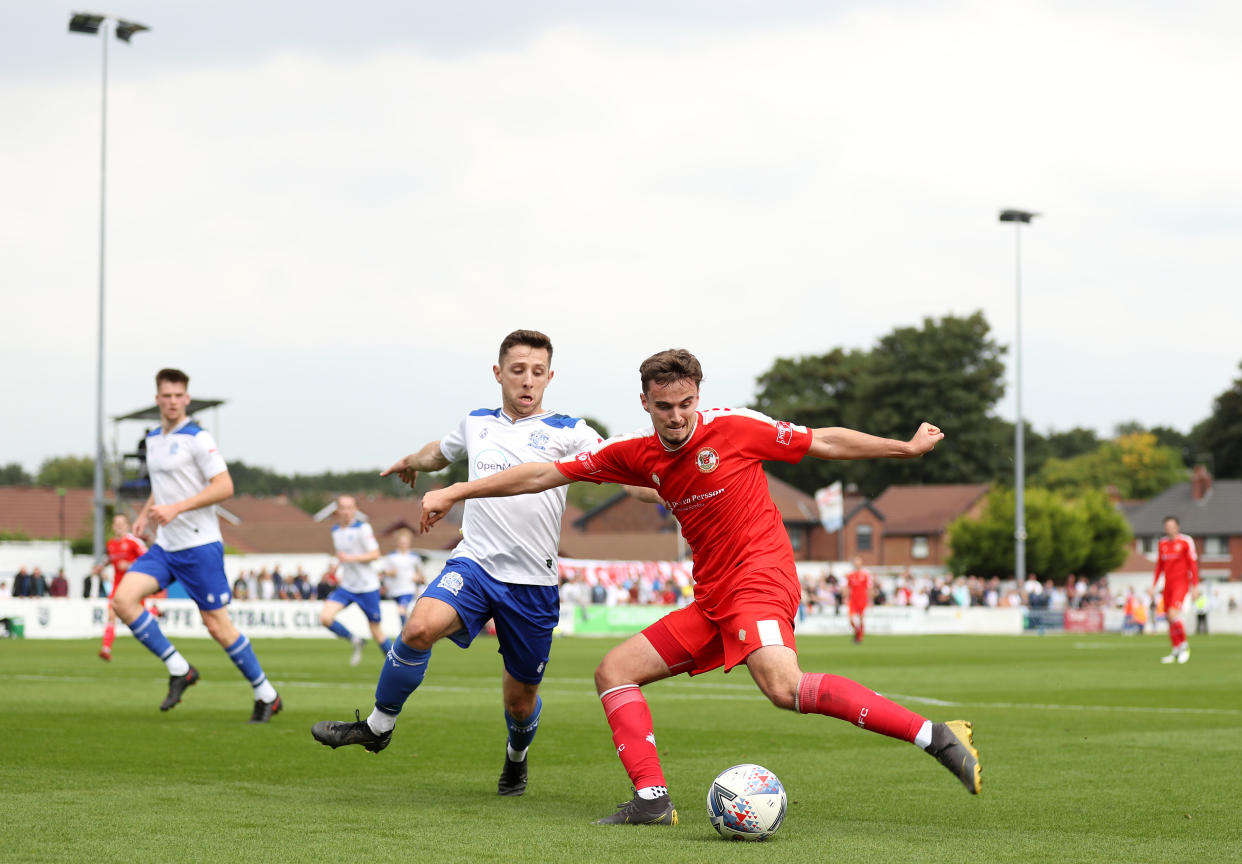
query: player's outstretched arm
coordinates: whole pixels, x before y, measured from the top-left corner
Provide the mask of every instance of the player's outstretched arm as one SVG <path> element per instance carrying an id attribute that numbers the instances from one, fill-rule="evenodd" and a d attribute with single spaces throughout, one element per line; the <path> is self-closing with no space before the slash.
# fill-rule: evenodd
<path id="1" fill-rule="evenodd" d="M 808 453 L 811 457 L 827 460 L 852 460 L 882 458 L 916 458 L 930 451 L 944 437 L 944 433 L 934 425 L 924 422 L 908 442 L 874 436 L 855 430 L 842 427 L 827 427 L 812 430 L 813 441 Z"/>
<path id="2" fill-rule="evenodd" d="M 460 483 L 426 493 L 422 500 L 423 511 L 420 526 L 420 533 L 425 533 L 449 511 L 457 502 L 471 498 L 490 497 L 501 497 L 540 492 L 572 482 L 551 463 L 538 462 L 522 464 L 490 476 Z"/>
<path id="3" fill-rule="evenodd" d="M 440 448 L 440 440 L 429 442 L 419 450 L 404 457 L 385 470 L 381 472 L 380 476 L 396 475 L 405 483 L 413 488 L 419 471 L 435 471 L 443 469 L 449 465 L 449 461 L 443 454 Z"/>

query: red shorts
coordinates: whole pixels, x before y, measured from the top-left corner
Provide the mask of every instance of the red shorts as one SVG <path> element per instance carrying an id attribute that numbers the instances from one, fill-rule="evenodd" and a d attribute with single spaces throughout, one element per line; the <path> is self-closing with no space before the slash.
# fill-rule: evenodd
<path id="1" fill-rule="evenodd" d="M 850 615 L 862 615 L 867 607 L 866 601 L 857 604 L 852 601 L 849 604 L 848 611 Z"/>
<path id="2" fill-rule="evenodd" d="M 784 645 L 796 651 L 793 625 L 798 599 L 796 589 L 792 594 L 792 606 L 787 592 L 775 590 L 761 580 L 751 582 L 729 593 L 729 600 L 708 614 L 697 601 L 668 614 L 642 631 L 674 675 L 684 672 L 695 675 L 722 667 L 727 671 L 740 664 L 756 649 L 771 645 Z"/>
<path id="3" fill-rule="evenodd" d="M 1163 592 L 1163 600 L 1166 616 L 1171 609 L 1180 609 L 1188 592 L 1188 585 L 1184 583 L 1171 585 L 1166 581 Z"/>

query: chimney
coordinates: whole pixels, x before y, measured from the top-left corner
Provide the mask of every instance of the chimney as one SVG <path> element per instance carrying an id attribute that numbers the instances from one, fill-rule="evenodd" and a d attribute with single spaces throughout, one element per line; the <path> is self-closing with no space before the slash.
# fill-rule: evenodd
<path id="1" fill-rule="evenodd" d="M 1206 498 L 1211 489 L 1212 483 L 1212 477 L 1203 465 L 1196 465 L 1192 472 L 1191 485 L 1191 495 L 1193 500 L 1200 501 Z"/>

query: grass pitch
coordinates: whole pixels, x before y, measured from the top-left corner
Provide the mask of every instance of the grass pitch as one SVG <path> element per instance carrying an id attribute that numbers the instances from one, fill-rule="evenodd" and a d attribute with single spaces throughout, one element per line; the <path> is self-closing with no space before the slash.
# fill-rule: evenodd
<path id="1" fill-rule="evenodd" d="M 337 640 L 258 640 L 255 650 L 287 704 L 269 726 L 248 726 L 251 691 L 214 642 L 181 639 L 178 646 L 204 676 L 171 713 L 156 710 L 167 686 L 163 667 L 131 639 L 119 639 L 112 664 L 95 658 L 95 641 L 0 641 L 0 861 L 247 861 L 610 862 L 828 861 L 871 862 L 1238 862 L 1242 850 L 1242 638 L 1222 636 L 1192 639 L 1193 659 L 1185 666 L 1158 664 L 1168 645 L 1163 638 L 1069 635 L 1040 637 L 870 637 L 858 648 L 844 638 L 800 638 L 803 668 L 850 676 L 935 720 L 972 719 L 984 769 L 984 794 L 973 798 L 936 762 L 913 747 L 826 718 L 779 712 L 760 696 L 744 671 L 676 679 L 647 687 L 668 781 L 682 821 L 676 828 L 591 825 L 631 794 L 590 680 L 594 666 L 612 641 L 567 638 L 556 641 L 543 691 L 545 706 L 524 798 L 498 798 L 495 789 L 504 754 L 499 656 L 486 638 L 465 652 L 445 642 L 435 648 L 427 681 L 406 706 L 389 749 L 375 756 L 355 747 L 332 751 L 313 742 L 308 730 L 316 719 L 351 719 L 355 706 L 368 713 L 380 658 L 372 644 L 361 667 L 348 667 L 348 646 Z M 717 836 L 705 817 L 706 788 L 717 772 L 739 762 L 757 762 L 775 771 L 790 792 L 789 813 L 779 833 L 766 844 L 728 843 Z"/>

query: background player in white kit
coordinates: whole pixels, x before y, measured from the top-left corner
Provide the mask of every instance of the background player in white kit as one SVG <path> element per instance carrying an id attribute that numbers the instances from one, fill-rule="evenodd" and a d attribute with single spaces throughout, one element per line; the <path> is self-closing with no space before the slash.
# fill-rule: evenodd
<path id="1" fill-rule="evenodd" d="M 404 627 L 409 610 L 425 585 L 423 571 L 424 557 L 419 553 L 412 550 L 412 532 L 407 529 L 401 529 L 397 534 L 397 549 L 384 557 L 384 578 L 383 583 L 386 597 L 396 600 L 402 627 Z"/>
<path id="2" fill-rule="evenodd" d="M 142 534 L 149 520 L 158 526 L 154 545 L 132 564 L 112 601 L 118 615 L 129 626 L 136 639 L 165 663 L 170 675 L 169 690 L 159 709 L 165 712 L 178 704 L 185 690 L 199 680 L 199 672 L 187 662 L 163 634 L 155 618 L 143 608 L 143 600 L 177 580 L 196 603 L 205 626 L 253 687 L 254 703 L 250 723 L 265 723 L 282 708 L 282 701 L 264 673 L 247 638 L 238 631 L 226 612 L 231 592 L 223 564 L 223 547 L 215 506 L 233 495 L 233 483 L 212 436 L 185 415 L 190 402 L 187 374 L 167 367 L 156 374 L 157 400 L 162 425 L 146 437 L 147 463 L 153 492 L 134 523 L 134 534 Z"/>
<path id="3" fill-rule="evenodd" d="M 505 763 L 497 786 L 500 795 L 523 795 L 527 784 L 527 750 L 537 730 L 542 704 L 537 692 L 548 661 L 553 631 L 559 621 L 557 553 L 566 492 L 563 487 L 537 495 L 470 501 L 465 506 L 462 527 L 463 540 L 417 602 L 384 665 L 376 690 L 375 708 L 367 719 L 356 722 L 322 721 L 313 725 L 312 736 L 328 747 L 360 744 L 375 754 L 388 746 L 398 714 L 411 693 L 422 683 L 434 643 L 446 636 L 465 649 L 490 618 L 494 619 L 503 663 L 502 690 L 508 734 Z M 435 471 L 468 457 L 470 479 L 491 475 L 519 463 L 554 461 L 599 443 L 601 437 L 582 420 L 543 410 L 541 397 L 552 378 L 552 344 L 544 333 L 519 329 L 503 339 L 493 375 L 501 387 L 502 407 L 472 411 L 453 432 L 400 460 L 385 471 L 413 486 L 418 471 Z"/>
<path id="4" fill-rule="evenodd" d="M 342 495 L 337 498 L 336 521 L 331 530 L 336 558 L 340 562 L 337 572 L 338 586 L 327 598 L 321 611 L 321 623 L 336 635 L 351 642 L 354 648 L 350 663 L 355 667 L 361 662 L 365 639 L 355 635 L 335 618 L 351 604 L 357 605 L 366 617 L 373 637 L 385 655 L 391 647 L 391 642 L 385 638 L 380 624 L 381 618 L 379 579 L 373 563 L 381 557 L 379 547 L 370 524 L 358 518 L 357 502 L 352 496 Z"/>

